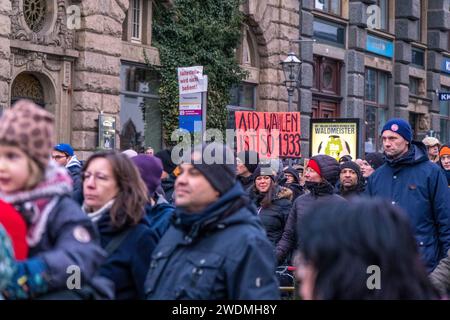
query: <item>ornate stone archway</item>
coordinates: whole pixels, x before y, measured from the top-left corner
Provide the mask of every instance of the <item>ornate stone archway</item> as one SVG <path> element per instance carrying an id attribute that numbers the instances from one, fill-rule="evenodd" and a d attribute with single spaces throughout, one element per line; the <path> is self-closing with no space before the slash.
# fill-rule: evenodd
<path id="1" fill-rule="evenodd" d="M 44 88 L 38 78 L 31 73 L 23 72 L 16 77 L 11 87 L 11 106 L 17 101 L 21 99 L 28 99 L 33 101 L 37 104 L 45 108 Z"/>

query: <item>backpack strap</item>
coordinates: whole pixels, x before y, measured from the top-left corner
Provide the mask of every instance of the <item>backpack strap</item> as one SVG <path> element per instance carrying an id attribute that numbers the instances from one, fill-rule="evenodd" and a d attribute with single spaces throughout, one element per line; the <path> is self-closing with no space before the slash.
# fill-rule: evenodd
<path id="1" fill-rule="evenodd" d="M 131 228 L 128 229 L 123 231 L 117 235 L 113 237 L 107 245 L 104 250 L 106 251 L 108 257 L 109 256 L 113 253 L 113 252 L 117 250 L 131 231 Z"/>

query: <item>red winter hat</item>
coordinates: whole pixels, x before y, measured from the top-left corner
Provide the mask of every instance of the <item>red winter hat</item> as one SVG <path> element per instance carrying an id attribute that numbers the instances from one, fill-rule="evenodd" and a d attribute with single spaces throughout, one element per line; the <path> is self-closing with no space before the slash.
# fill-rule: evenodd
<path id="1" fill-rule="evenodd" d="M 17 212 L 13 206 L 0 200 L 0 224 L 3 226 L 11 240 L 14 250 L 16 260 L 23 260 L 27 259 L 28 255 L 28 245 L 26 240 L 27 230 L 26 224 L 19 212 Z"/>

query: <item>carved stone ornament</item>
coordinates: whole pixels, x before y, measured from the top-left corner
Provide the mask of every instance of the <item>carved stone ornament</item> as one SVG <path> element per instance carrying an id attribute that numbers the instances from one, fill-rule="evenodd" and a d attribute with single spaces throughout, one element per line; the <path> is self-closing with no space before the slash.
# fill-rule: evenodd
<path id="1" fill-rule="evenodd" d="M 428 114 L 424 114 L 419 116 L 419 129 L 422 131 L 429 131 L 430 129 L 430 116 Z"/>
<path id="2" fill-rule="evenodd" d="M 36 44 L 60 47 L 70 49 L 74 48 L 74 31 L 67 28 L 66 0 L 56 0 L 57 6 L 56 12 L 52 13 L 47 6 L 47 1 L 55 1 L 53 0 L 12 0 L 11 27 L 11 39 L 16 40 L 29 41 Z M 53 20 L 52 14 L 56 14 L 55 23 L 46 30 L 45 25 L 48 25 L 50 20 Z"/>
<path id="3" fill-rule="evenodd" d="M 27 71 L 31 71 L 42 72 L 44 68 L 50 71 L 61 71 L 61 64 L 59 61 L 48 58 L 47 54 L 39 52 L 22 52 L 18 50 L 12 50 L 13 55 L 13 63 L 15 67 L 21 67 L 25 65 L 27 66 Z"/>

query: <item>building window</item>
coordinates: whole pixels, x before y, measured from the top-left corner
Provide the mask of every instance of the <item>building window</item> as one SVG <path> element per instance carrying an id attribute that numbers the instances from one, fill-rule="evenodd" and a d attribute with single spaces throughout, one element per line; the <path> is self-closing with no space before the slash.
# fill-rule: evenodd
<path id="1" fill-rule="evenodd" d="M 450 101 L 440 101 L 440 114 L 439 112 L 440 120 L 440 134 L 439 138 L 442 143 L 450 143 Z M 450 87 L 441 87 L 441 91 L 444 92 L 450 92 Z"/>
<path id="2" fill-rule="evenodd" d="M 259 56 L 257 50 L 257 42 L 256 38 L 248 25 L 243 25 L 241 31 L 241 39 L 240 44 L 236 51 L 236 58 L 242 68 L 248 72 L 248 77 L 238 85 L 232 87 L 230 91 L 230 102 L 228 106 L 229 111 L 233 113 L 233 110 L 255 110 L 257 102 L 257 95 L 259 79 Z"/>
<path id="3" fill-rule="evenodd" d="M 387 110 L 387 85 L 388 77 L 387 73 L 368 68 L 365 74 L 365 152 L 370 152 L 381 151 L 381 141 L 380 137 L 382 128 L 386 122 Z"/>
<path id="4" fill-rule="evenodd" d="M 162 145 L 162 127 L 158 93 L 159 85 L 160 81 L 157 74 L 143 66 L 131 64 L 122 64 L 120 77 L 121 81 L 121 91 L 120 122 L 121 126 L 120 135 L 120 150 L 133 149 L 139 152 L 146 147 L 151 147 L 158 151 Z"/>
<path id="5" fill-rule="evenodd" d="M 424 55 L 425 57 L 425 51 L 421 49 L 417 48 L 412 48 L 412 59 L 411 63 L 415 66 L 422 68 L 424 68 L 425 62 Z"/>
<path id="6" fill-rule="evenodd" d="M 426 0 L 421 0 L 420 3 L 419 18 L 416 22 L 416 28 L 417 36 L 416 40 L 419 42 L 423 42 L 422 26 L 425 22 L 426 18 L 426 7 L 427 7 L 425 3 Z"/>
<path id="7" fill-rule="evenodd" d="M 122 40 L 140 44 L 151 45 L 152 29 L 153 2 L 150 0 L 129 0 L 130 6 L 123 23 L 123 29 Z"/>
<path id="8" fill-rule="evenodd" d="M 230 106 L 238 107 L 242 108 L 251 109 L 256 109 L 256 84 L 247 83 L 243 81 L 239 86 L 235 86 L 231 89 L 230 94 L 231 97 L 230 102 Z"/>
<path id="9" fill-rule="evenodd" d="M 377 0 L 377 4 L 380 9 L 380 29 L 386 31 L 388 31 L 389 27 L 389 0 Z"/>
<path id="10" fill-rule="evenodd" d="M 132 32 L 131 39 L 132 41 L 141 42 L 142 24 L 142 10 L 143 12 L 142 4 L 142 0 L 132 0 L 131 4 L 132 20 Z"/>
<path id="11" fill-rule="evenodd" d="M 313 24 L 314 33 L 314 37 L 320 42 L 326 43 L 339 46 L 344 48 L 345 40 L 345 27 L 341 25 L 324 20 L 315 18 Z"/>
<path id="12" fill-rule="evenodd" d="M 419 96 L 424 94 L 424 81 L 420 78 L 414 77 L 410 77 L 409 79 L 409 83 L 410 95 L 414 95 Z"/>
<path id="13" fill-rule="evenodd" d="M 341 8 L 340 3 L 341 5 L 341 0 L 315 0 L 315 9 L 323 11 L 332 14 L 340 16 L 341 14 Z"/>

